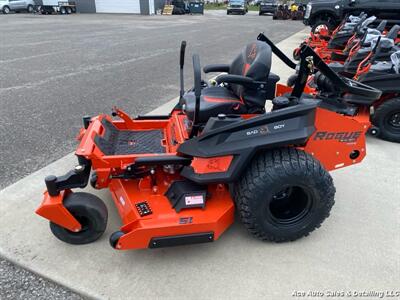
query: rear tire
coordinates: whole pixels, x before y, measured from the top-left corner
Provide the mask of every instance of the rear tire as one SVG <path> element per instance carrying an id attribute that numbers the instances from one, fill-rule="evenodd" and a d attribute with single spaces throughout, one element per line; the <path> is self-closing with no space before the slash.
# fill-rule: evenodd
<path id="1" fill-rule="evenodd" d="M 82 229 L 78 232 L 73 232 L 54 223 L 50 222 L 50 229 L 55 236 L 62 241 L 71 244 L 87 244 L 95 241 L 100 238 L 106 229 L 108 214 L 107 208 L 101 199 L 91 194 L 79 192 L 80 193 L 71 193 L 64 199 L 63 204 L 68 211 L 81 223 Z"/>
<path id="2" fill-rule="evenodd" d="M 296 48 L 293 52 L 293 57 L 295 61 L 300 61 L 301 57 L 300 56 L 300 48 Z"/>
<path id="3" fill-rule="evenodd" d="M 27 8 L 27 12 L 29 13 L 33 13 L 34 9 L 35 8 L 31 5 L 28 5 Z"/>
<path id="4" fill-rule="evenodd" d="M 73 13 L 72 12 L 72 9 L 69 7 L 66 8 L 66 13 L 69 14 Z"/>
<path id="5" fill-rule="evenodd" d="M 65 15 L 66 13 L 66 8 L 65 7 L 61 7 L 60 10 L 60 14 Z"/>
<path id="6" fill-rule="evenodd" d="M 386 101 L 376 108 L 375 112 L 372 118 L 372 122 L 375 126 L 379 128 L 379 132 L 378 137 L 388 141 L 400 143 L 400 98 L 395 98 Z"/>
<path id="7" fill-rule="evenodd" d="M 10 12 L 10 8 L 8 6 L 4 6 L 2 10 L 3 14 L 9 14 Z"/>
<path id="8" fill-rule="evenodd" d="M 312 27 L 312 33 L 314 33 L 314 34 L 318 32 L 320 28 L 324 27 L 325 28 L 330 32 L 334 29 L 334 25 L 328 20 L 326 20 L 318 19 Z"/>
<path id="9" fill-rule="evenodd" d="M 242 178 L 235 186 L 235 201 L 242 221 L 250 233 L 259 239 L 276 242 L 294 241 L 307 235 L 320 226 L 329 215 L 334 202 L 335 189 L 331 176 L 316 159 L 303 151 L 292 148 L 282 148 L 262 153 L 255 157 Z"/>

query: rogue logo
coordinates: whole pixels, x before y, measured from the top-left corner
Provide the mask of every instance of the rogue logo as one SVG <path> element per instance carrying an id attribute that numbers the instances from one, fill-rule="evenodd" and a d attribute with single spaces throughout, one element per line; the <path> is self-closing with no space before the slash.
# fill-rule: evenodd
<path id="1" fill-rule="evenodd" d="M 315 141 L 320 140 L 336 140 L 340 142 L 350 143 L 351 142 L 356 142 L 361 135 L 362 133 L 361 131 L 353 132 L 330 132 L 324 131 L 322 132 L 317 132 L 314 138 Z"/>

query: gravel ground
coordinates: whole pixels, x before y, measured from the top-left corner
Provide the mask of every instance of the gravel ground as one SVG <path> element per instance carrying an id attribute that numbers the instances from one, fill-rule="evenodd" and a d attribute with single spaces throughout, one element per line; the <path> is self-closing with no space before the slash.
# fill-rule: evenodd
<path id="1" fill-rule="evenodd" d="M 14 300 L 39 299 L 62 299 L 79 300 L 84 298 L 56 284 L 28 271 L 18 267 L 5 260 L 0 257 L 0 299 L 3 300 L 10 299 Z"/>

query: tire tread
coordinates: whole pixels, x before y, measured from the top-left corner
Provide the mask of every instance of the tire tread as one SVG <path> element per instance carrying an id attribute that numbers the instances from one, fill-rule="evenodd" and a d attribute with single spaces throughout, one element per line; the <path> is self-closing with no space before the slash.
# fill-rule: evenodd
<path id="1" fill-rule="evenodd" d="M 250 233 L 259 239 L 275 242 L 293 241 L 301 237 L 309 235 L 313 231 L 321 226 L 322 222 L 329 217 L 330 211 L 334 203 L 334 196 L 336 191 L 332 179 L 330 175 L 315 158 L 303 151 L 292 148 L 282 148 L 264 152 L 255 157 L 250 166 L 242 178 L 235 187 L 234 192 L 235 200 L 238 212 L 242 222 Z M 308 177 L 313 176 L 318 178 L 318 183 L 322 184 L 325 192 L 324 215 L 320 216 L 320 221 L 309 231 L 299 236 L 295 236 L 288 239 L 283 237 L 278 237 L 270 233 L 264 231 L 261 226 L 257 221 L 250 207 L 250 201 L 252 201 L 252 195 L 256 189 L 261 187 L 265 181 L 270 182 L 274 182 L 274 176 L 283 177 L 293 175 L 293 174 Z"/>

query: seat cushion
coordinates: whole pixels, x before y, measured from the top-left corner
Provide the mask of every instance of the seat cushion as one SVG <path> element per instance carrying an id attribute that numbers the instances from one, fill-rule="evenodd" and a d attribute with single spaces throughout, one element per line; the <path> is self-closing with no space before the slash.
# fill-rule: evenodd
<path id="1" fill-rule="evenodd" d="M 199 123 L 206 123 L 210 117 L 215 117 L 219 114 L 223 114 L 227 115 L 234 114 L 242 114 L 247 113 L 247 109 L 242 100 L 235 96 L 235 94 L 226 88 L 222 87 L 208 87 L 203 89 L 200 99 L 200 110 Z M 193 121 L 195 109 L 195 97 L 194 92 L 187 92 L 183 97 L 185 105 L 185 111 L 189 119 Z"/>
<path id="2" fill-rule="evenodd" d="M 391 73 L 395 73 L 394 66 L 392 62 L 384 61 L 382 62 L 377 62 L 371 66 L 370 70 L 371 72 L 382 73 L 386 73 L 390 74 Z"/>

